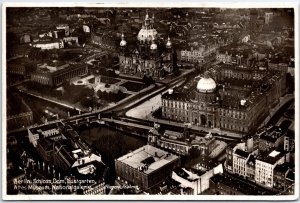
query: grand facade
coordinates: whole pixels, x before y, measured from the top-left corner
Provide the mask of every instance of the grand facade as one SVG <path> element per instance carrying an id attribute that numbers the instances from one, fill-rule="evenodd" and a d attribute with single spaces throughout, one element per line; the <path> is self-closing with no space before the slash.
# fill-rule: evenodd
<path id="1" fill-rule="evenodd" d="M 137 41 L 136 48 L 132 50 L 129 50 L 124 34 L 122 34 L 122 39 L 120 43 L 120 48 L 119 61 L 120 67 L 119 69 L 121 74 L 129 75 L 139 77 L 141 78 L 145 76 L 147 77 L 151 77 L 154 79 L 158 79 L 169 73 L 173 72 L 175 59 L 174 54 L 176 54 L 173 49 L 171 41 L 169 37 L 165 45 L 160 43 L 158 37 L 158 33 L 154 27 L 154 15 L 151 19 L 147 12 L 142 28 L 139 32 L 137 37 Z"/>
<path id="2" fill-rule="evenodd" d="M 162 117 L 169 120 L 187 123 L 208 128 L 217 128 L 224 130 L 233 131 L 246 134 L 253 131 L 264 119 L 268 115 L 270 108 L 274 107 L 279 102 L 279 98 L 285 94 L 285 73 L 274 71 L 272 73 L 268 70 L 264 70 L 264 73 L 257 71 L 252 72 L 256 76 L 247 77 L 243 74 L 238 74 L 245 71 L 245 67 L 241 68 L 233 67 L 225 69 L 222 68 L 214 78 L 210 77 L 208 72 L 198 81 L 196 89 L 193 91 L 184 92 L 176 90 L 165 93 L 162 97 Z M 219 81 L 217 84 L 215 80 Z M 239 77 L 243 77 L 241 80 Z"/>
<path id="3" fill-rule="evenodd" d="M 77 64 L 75 65 L 71 64 L 66 64 L 58 66 L 53 66 L 45 64 L 43 66 L 39 67 L 38 68 L 35 72 L 31 73 L 31 81 L 41 84 L 46 85 L 53 87 L 54 86 L 55 87 L 61 85 L 64 81 L 78 76 L 82 76 L 88 73 L 88 69 L 86 65 L 84 64 Z"/>

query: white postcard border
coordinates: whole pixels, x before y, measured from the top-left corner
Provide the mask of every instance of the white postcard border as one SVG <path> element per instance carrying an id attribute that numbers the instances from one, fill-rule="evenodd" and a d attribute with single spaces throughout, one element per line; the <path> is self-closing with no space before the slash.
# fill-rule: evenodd
<path id="1" fill-rule="evenodd" d="M 299 4 L 293 1 L 288 2 L 247 2 L 243 3 L 233 2 L 224 2 L 198 3 L 192 2 L 188 3 L 162 2 L 154 2 L 151 3 L 147 2 L 109 3 L 88 3 L 56 2 L 50 3 L 46 2 L 38 3 L 33 2 L 29 3 L 13 2 L 15 3 L 4 3 L 2 6 L 2 122 L 2 187 L 2 199 L 5 200 L 220 200 L 224 201 L 231 200 L 254 200 L 267 201 L 265 200 L 280 201 L 295 200 L 299 198 L 299 127 L 299 48 Z M 190 8 L 199 7 L 212 7 L 235 8 L 294 8 L 295 18 L 295 99 L 295 163 L 295 195 L 273 196 L 259 196 L 235 195 L 237 196 L 223 195 L 218 196 L 212 195 L 199 195 L 195 196 L 181 195 L 84 195 L 7 195 L 6 162 L 6 91 L 6 10 L 7 7 L 75 7 L 73 6 L 88 7 L 186 7 Z"/>

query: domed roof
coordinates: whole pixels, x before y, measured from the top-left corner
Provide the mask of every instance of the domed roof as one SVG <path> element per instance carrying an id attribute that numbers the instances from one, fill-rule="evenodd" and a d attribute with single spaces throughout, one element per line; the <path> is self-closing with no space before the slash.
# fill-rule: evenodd
<path id="1" fill-rule="evenodd" d="M 170 38 L 168 36 L 168 42 L 167 40 L 166 46 L 167 48 L 171 48 L 172 44 Z"/>
<path id="2" fill-rule="evenodd" d="M 156 50 L 157 48 L 157 44 L 153 41 L 150 47 L 151 50 Z"/>
<path id="3" fill-rule="evenodd" d="M 124 34 L 122 32 L 122 37 L 121 35 L 122 39 L 120 43 L 120 46 L 124 47 L 122 46 L 126 46 L 127 43 L 124 39 Z"/>
<path id="4" fill-rule="evenodd" d="M 156 39 L 158 33 L 157 32 L 154 28 L 150 28 L 144 27 L 139 31 L 137 38 L 140 41 L 151 41 L 155 39 Z"/>
<path id="5" fill-rule="evenodd" d="M 121 46 L 126 46 L 127 42 L 125 40 L 121 40 L 120 45 Z"/>
<path id="6" fill-rule="evenodd" d="M 156 39 L 158 34 L 156 30 L 156 29 L 153 28 L 154 18 L 150 19 L 148 13 L 148 11 L 145 17 L 145 21 L 144 24 L 138 34 L 137 38 L 139 41 L 148 42 L 149 42 Z"/>
<path id="7" fill-rule="evenodd" d="M 198 82 L 197 86 L 197 90 L 202 93 L 209 93 L 214 92 L 216 88 L 216 84 L 214 80 L 207 75 L 204 76 L 206 77 L 201 78 Z"/>

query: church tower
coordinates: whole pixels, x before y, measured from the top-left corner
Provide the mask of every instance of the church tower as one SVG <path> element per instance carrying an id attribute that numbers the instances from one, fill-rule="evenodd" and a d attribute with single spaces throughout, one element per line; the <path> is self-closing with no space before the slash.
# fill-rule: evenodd
<path id="1" fill-rule="evenodd" d="M 168 37 L 166 45 L 166 59 L 167 61 L 171 61 L 172 57 L 172 53 L 173 51 L 172 47 L 172 43 L 169 36 Z"/>
<path id="2" fill-rule="evenodd" d="M 152 59 L 156 60 L 158 57 L 158 49 L 157 45 L 153 39 L 152 42 L 152 43 L 150 47 L 150 59 Z"/>

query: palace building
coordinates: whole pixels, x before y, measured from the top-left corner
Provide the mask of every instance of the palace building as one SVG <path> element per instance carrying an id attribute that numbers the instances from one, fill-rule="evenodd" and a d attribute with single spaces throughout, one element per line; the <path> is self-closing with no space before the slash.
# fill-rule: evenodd
<path id="1" fill-rule="evenodd" d="M 240 133 L 246 134 L 255 130 L 268 114 L 270 109 L 279 102 L 279 98 L 285 94 L 286 86 L 286 75 L 277 71 L 261 70 L 253 70 L 251 75 L 245 74 L 246 70 L 251 68 L 232 65 L 232 67 L 226 67 L 226 72 L 223 67 L 220 67 L 213 79 L 207 70 L 204 75 L 197 83 L 192 85 L 196 89 L 193 91 L 190 89 L 180 88 L 170 91 L 162 95 L 162 117 L 169 120 L 210 128 L 218 128 L 222 130 L 234 131 Z"/>
<path id="2" fill-rule="evenodd" d="M 130 49 L 125 39 L 125 35 L 122 33 L 122 39 L 120 43 L 120 51 L 119 58 L 120 70 L 119 68 L 121 74 L 130 75 L 142 78 L 145 76 L 147 77 L 151 77 L 154 79 L 158 79 L 164 76 L 169 73 L 173 72 L 177 60 L 176 53 L 172 47 L 172 43 L 169 36 L 165 45 L 158 37 L 158 33 L 154 27 L 155 17 L 150 18 L 147 12 L 142 28 L 139 32 L 137 38 L 137 42 L 135 48 Z"/>

